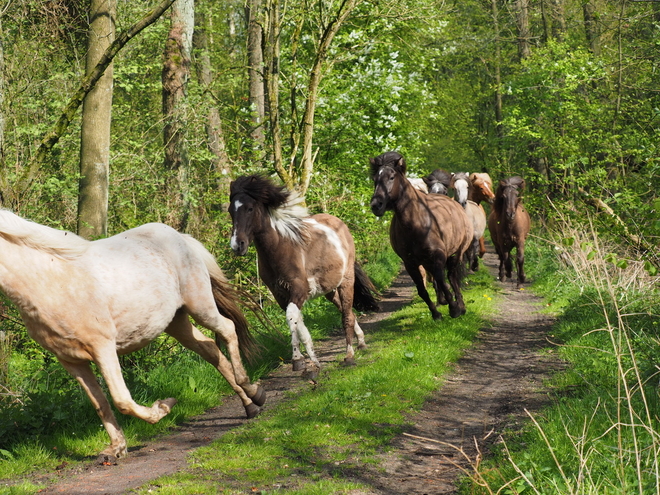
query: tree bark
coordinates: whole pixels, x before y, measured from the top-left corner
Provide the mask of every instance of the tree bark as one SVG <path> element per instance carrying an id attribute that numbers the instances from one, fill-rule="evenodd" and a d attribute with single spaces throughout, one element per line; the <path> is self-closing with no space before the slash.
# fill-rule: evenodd
<path id="1" fill-rule="evenodd" d="M 80 170 L 78 216 L 78 234 L 88 239 L 101 237 L 107 235 L 108 189 L 109 185 L 109 162 L 113 84 L 113 65 L 111 61 L 102 76 L 86 96 L 83 102 L 80 155 Z M 98 63 L 103 54 L 115 39 L 116 0 L 92 0 L 90 7 L 90 23 L 88 37 L 88 48 L 86 62 L 86 74 L 90 74 Z"/>
<path id="2" fill-rule="evenodd" d="M 503 121 L 502 106 L 501 79 L 501 46 L 499 22 L 499 11 L 497 3 L 497 0 L 491 0 L 491 9 L 493 21 L 495 53 L 494 71 L 495 77 L 495 100 L 494 105 L 496 132 L 498 140 L 498 147 L 500 146 L 503 138 L 503 134 L 502 119 Z"/>
<path id="3" fill-rule="evenodd" d="M 231 163 L 227 153 L 219 110 L 211 95 L 211 85 L 213 81 L 213 74 L 209 52 L 206 15 L 196 11 L 195 16 L 195 28 L 193 38 L 193 45 L 195 49 L 195 64 L 197 76 L 209 103 L 206 126 L 207 143 L 209 150 L 214 158 L 213 165 L 219 176 L 219 186 L 223 188 L 228 187 L 231 177 Z"/>
<path id="4" fill-rule="evenodd" d="M 585 33 L 586 39 L 591 52 L 596 56 L 600 56 L 601 52 L 600 43 L 600 35 L 596 18 L 596 10 L 594 5 L 591 0 L 583 0 L 583 13 Z"/>
<path id="5" fill-rule="evenodd" d="M 187 108 L 186 93 L 190 72 L 192 41 L 194 26 L 194 0 L 176 0 L 173 5 L 171 16 L 171 25 L 165 47 L 162 77 L 163 114 L 165 122 L 164 131 L 164 169 L 172 174 L 168 181 L 168 195 L 176 199 L 167 222 L 176 229 L 182 231 L 186 228 L 190 211 L 189 162 L 186 131 L 187 127 Z"/>
<path id="6" fill-rule="evenodd" d="M 261 14 L 262 6 L 262 0 L 248 0 L 245 7 L 247 22 L 247 32 L 248 38 L 247 42 L 248 60 L 249 100 L 251 111 L 252 129 L 250 133 L 256 147 L 256 159 L 260 161 L 263 157 L 265 142 L 265 135 L 263 126 L 265 119 L 265 102 L 263 68 L 264 63 L 263 50 L 263 34 Z"/>
<path id="7" fill-rule="evenodd" d="M 551 0 L 552 8 L 552 34 L 555 39 L 559 41 L 563 41 L 565 36 L 566 30 L 566 24 L 565 17 L 563 0 Z"/>
<path id="8" fill-rule="evenodd" d="M 531 53 L 529 38 L 530 38 L 529 25 L 529 0 L 516 0 L 516 17 L 518 32 L 518 54 L 520 59 L 523 60 L 529 57 Z"/>

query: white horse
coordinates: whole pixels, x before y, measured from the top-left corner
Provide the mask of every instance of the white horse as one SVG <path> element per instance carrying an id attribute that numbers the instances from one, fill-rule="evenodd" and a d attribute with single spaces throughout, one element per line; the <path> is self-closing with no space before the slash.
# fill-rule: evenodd
<path id="1" fill-rule="evenodd" d="M 219 370 L 242 400 L 248 417 L 256 416 L 265 401 L 265 393 L 261 387 L 251 383 L 241 362 L 240 349 L 246 354 L 254 343 L 248 332 L 247 322 L 237 305 L 237 293 L 229 284 L 212 256 L 198 241 L 163 224 L 147 224 L 108 238 L 90 242 L 70 232 L 56 230 L 21 218 L 6 210 L 0 210 L 0 288 L 18 307 L 30 336 L 55 355 L 64 368 L 74 376 L 88 395 L 111 440 L 110 446 L 101 453 L 100 459 L 125 457 L 127 450 L 125 437 L 88 362 L 96 363 L 105 381 L 117 409 L 153 424 L 169 413 L 177 399 L 171 398 L 156 401 L 150 408 L 135 403 L 122 377 L 118 355 L 130 353 L 144 347 L 164 331 L 198 354 Z M 215 342 L 192 325 L 189 315 L 199 324 L 211 330 L 225 343 L 231 362 L 220 351 Z"/>
<path id="2" fill-rule="evenodd" d="M 474 271 L 477 271 L 479 266 L 478 257 L 482 257 L 485 252 L 485 248 L 482 250 L 484 233 L 486 228 L 487 221 L 485 211 L 481 205 L 473 201 L 468 199 L 472 188 L 472 184 L 469 178 L 470 174 L 462 172 L 452 174 L 451 186 L 455 191 L 454 199 L 461 204 L 468 215 L 473 226 L 473 241 L 467 255 L 468 267 Z"/>

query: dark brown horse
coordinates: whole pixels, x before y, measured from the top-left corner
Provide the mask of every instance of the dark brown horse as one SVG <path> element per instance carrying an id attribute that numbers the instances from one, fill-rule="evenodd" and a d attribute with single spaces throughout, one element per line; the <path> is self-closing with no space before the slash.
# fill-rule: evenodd
<path id="1" fill-rule="evenodd" d="M 355 261 L 354 241 L 347 227 L 340 219 L 328 214 L 309 215 L 306 208 L 300 205 L 302 198 L 262 176 L 252 175 L 238 178 L 230 186 L 230 213 L 233 223 L 231 246 L 236 255 L 245 255 L 252 240 L 257 250 L 259 274 L 281 307 L 286 313 L 292 339 L 294 370 L 305 370 L 305 361 L 300 348 L 301 340 L 313 365 L 307 376 L 315 380 L 321 366 L 315 354 L 310 334 L 304 323 L 301 310 L 308 299 L 323 295 L 341 311 L 347 349 L 344 364 L 355 365 L 353 343 L 354 332 L 357 336 L 359 349 L 365 348 L 364 335 L 351 308 L 367 311 L 377 310 L 378 306 L 373 285 L 366 274 Z"/>
<path id="2" fill-rule="evenodd" d="M 504 282 L 505 276 L 512 279 L 512 262 L 510 253 L 515 246 L 516 249 L 516 258 L 518 278 L 517 285 L 518 289 L 525 282 L 524 263 L 524 255 L 525 241 L 530 229 L 530 218 L 522 203 L 519 195 L 524 188 L 525 182 L 521 177 L 516 176 L 500 181 L 495 197 L 492 210 L 488 219 L 488 226 L 492 240 L 500 261 L 499 270 L 499 279 Z"/>
<path id="3" fill-rule="evenodd" d="M 415 283 L 420 296 L 426 303 L 434 319 L 440 319 L 441 315 L 430 298 L 425 286 L 423 276 L 419 269 L 420 265 L 433 276 L 436 286 L 438 304 L 446 302 L 449 306 L 450 317 L 458 317 L 466 312 L 460 286 L 463 270 L 463 256 L 472 241 L 472 226 L 462 207 L 455 201 L 447 196 L 421 193 L 414 188 L 405 177 L 406 164 L 402 155 L 397 152 L 391 151 L 370 159 L 372 177 L 374 181 L 375 189 L 371 202 L 371 211 L 380 218 L 388 209 L 394 213 L 390 229 L 390 238 L 393 249 L 402 260 L 406 269 Z"/>
<path id="4" fill-rule="evenodd" d="M 436 194 L 448 195 L 452 177 L 452 174 L 442 169 L 436 169 L 428 175 L 422 178 L 427 186 L 429 193 Z"/>

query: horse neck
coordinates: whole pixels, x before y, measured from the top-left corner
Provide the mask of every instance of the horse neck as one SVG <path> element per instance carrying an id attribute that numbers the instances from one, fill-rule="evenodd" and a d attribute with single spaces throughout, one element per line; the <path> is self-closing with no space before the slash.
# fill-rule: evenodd
<path id="1" fill-rule="evenodd" d="M 265 263 L 269 265 L 273 265 L 281 261 L 286 261 L 284 255 L 287 251 L 287 247 L 291 245 L 294 241 L 283 236 L 277 230 L 272 224 L 270 219 L 266 213 L 260 229 L 254 236 L 254 243 L 261 263 Z"/>

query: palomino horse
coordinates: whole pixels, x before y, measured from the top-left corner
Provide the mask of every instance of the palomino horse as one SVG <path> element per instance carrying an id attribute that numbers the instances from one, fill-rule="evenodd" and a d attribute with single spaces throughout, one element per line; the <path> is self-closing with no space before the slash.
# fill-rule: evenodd
<path id="1" fill-rule="evenodd" d="M 451 184 L 456 193 L 454 199 L 459 202 L 466 212 L 471 221 L 473 228 L 473 240 L 470 248 L 468 251 L 468 264 L 473 271 L 477 271 L 479 266 L 478 257 L 482 257 L 485 253 L 485 244 L 483 239 L 487 221 L 485 211 L 481 205 L 468 199 L 470 190 L 472 186 L 469 178 L 469 174 L 464 172 L 453 173 Z M 483 246 L 483 250 L 479 249 Z"/>
<path id="2" fill-rule="evenodd" d="M 231 249 L 238 255 L 245 255 L 251 242 L 254 241 L 258 256 L 259 273 L 278 303 L 285 312 L 291 333 L 294 371 L 305 370 L 305 360 L 300 349 L 301 339 L 314 367 L 305 375 L 316 381 L 320 367 L 309 332 L 304 323 L 301 310 L 308 299 L 323 295 L 341 311 L 342 323 L 346 338 L 346 354 L 344 365 L 355 365 L 353 342 L 354 332 L 357 336 L 359 350 L 366 347 L 363 333 L 351 308 L 368 311 L 378 309 L 374 286 L 355 260 L 354 241 L 347 227 L 340 219 L 328 214 L 309 215 L 307 209 L 300 205 L 302 198 L 262 176 L 252 175 L 240 177 L 231 183 L 229 211 L 233 222 Z"/>
<path id="3" fill-rule="evenodd" d="M 438 305 L 445 301 L 449 306 L 450 316 L 457 317 L 465 313 L 465 306 L 461 292 L 460 285 L 463 272 L 463 256 L 470 245 L 472 237 L 472 226 L 462 207 L 449 197 L 435 194 L 426 195 L 413 188 L 405 178 L 406 164 L 402 155 L 395 151 L 391 151 L 370 159 L 372 177 L 376 186 L 371 202 L 371 211 L 380 218 L 388 209 L 394 213 L 390 228 L 390 239 L 394 250 L 402 260 L 406 269 L 414 282 L 420 296 L 426 303 L 434 319 L 440 319 L 441 315 L 430 298 L 425 286 L 423 276 L 419 269 L 420 265 L 432 275 L 437 288 Z"/>
<path id="4" fill-rule="evenodd" d="M 468 199 L 478 204 L 484 201 L 492 203 L 495 197 L 492 180 L 488 173 L 471 173 L 469 177 L 471 186 L 468 192 Z"/>
<path id="5" fill-rule="evenodd" d="M 452 177 L 450 173 L 441 169 L 435 169 L 432 173 L 425 177 L 423 179 L 428 189 L 429 193 L 448 195 Z"/>
<path id="6" fill-rule="evenodd" d="M 525 182 L 521 177 L 515 176 L 501 181 L 497 190 L 493 207 L 488 219 L 488 226 L 492 240 L 500 261 L 499 270 L 499 277 L 501 281 L 505 281 L 505 275 L 512 279 L 512 263 L 510 255 L 511 250 L 515 247 L 517 251 L 516 256 L 518 278 L 517 285 L 518 289 L 525 282 L 524 263 L 524 247 L 526 238 L 530 230 L 530 218 L 521 201 L 519 194 L 524 188 Z"/>
<path id="7" fill-rule="evenodd" d="M 123 379 L 118 356 L 135 351 L 145 346 L 164 331 L 211 363 L 226 379 L 242 400 L 248 417 L 256 416 L 267 397 L 261 387 L 250 383 L 241 361 L 240 351 L 249 351 L 254 342 L 249 335 L 247 321 L 237 306 L 238 298 L 212 256 L 198 241 L 163 224 L 147 224 L 108 238 L 90 242 L 69 232 L 57 230 L 25 220 L 6 210 L 0 210 L 0 288 L 17 306 L 31 337 L 54 354 L 67 371 L 75 377 L 89 397 L 111 440 L 110 446 L 101 453 L 100 459 L 119 458 L 127 454 L 126 439 L 89 364 L 93 360 L 102 374 L 117 409 L 153 424 L 169 413 L 177 399 L 171 398 L 156 401 L 151 407 L 139 405 L 132 398 Z M 231 361 L 227 360 L 214 341 L 203 334 L 190 323 L 189 315 L 199 324 L 211 330 L 224 341 Z"/>

